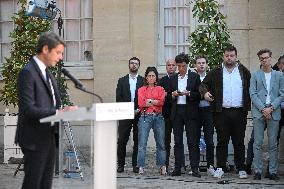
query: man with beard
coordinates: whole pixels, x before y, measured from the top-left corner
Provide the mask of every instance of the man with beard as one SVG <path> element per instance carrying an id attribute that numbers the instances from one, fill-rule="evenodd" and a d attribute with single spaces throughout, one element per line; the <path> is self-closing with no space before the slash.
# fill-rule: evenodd
<path id="1" fill-rule="evenodd" d="M 139 169 L 137 166 L 138 139 L 138 131 L 137 124 L 140 116 L 138 106 L 137 91 L 143 84 L 143 77 L 138 74 L 138 70 L 140 66 L 140 61 L 137 57 L 132 57 L 129 61 L 129 73 L 123 77 L 119 78 L 117 85 L 116 92 L 116 102 L 134 102 L 135 114 L 134 119 L 122 120 L 119 121 L 118 132 L 117 152 L 118 164 L 117 172 L 119 173 L 124 172 L 125 159 L 126 153 L 126 147 L 130 134 L 132 128 L 133 130 L 133 143 L 134 141 L 132 159 L 133 172 L 138 173 Z"/>
<path id="2" fill-rule="evenodd" d="M 234 159 L 236 167 L 239 173 L 239 178 L 247 178 L 247 175 L 244 164 L 245 160 L 245 150 L 244 141 L 246 126 L 247 113 L 250 109 L 250 100 L 249 89 L 250 73 L 248 69 L 237 60 L 237 49 L 233 46 L 228 46 L 224 51 L 223 63 L 208 73 L 200 85 L 200 92 L 204 99 L 210 102 L 211 111 L 213 112 L 213 119 L 217 134 L 217 145 L 216 149 L 217 163 L 217 169 L 215 172 L 214 177 L 221 178 L 226 170 L 226 165 L 228 153 L 228 144 L 231 137 L 234 148 Z"/>

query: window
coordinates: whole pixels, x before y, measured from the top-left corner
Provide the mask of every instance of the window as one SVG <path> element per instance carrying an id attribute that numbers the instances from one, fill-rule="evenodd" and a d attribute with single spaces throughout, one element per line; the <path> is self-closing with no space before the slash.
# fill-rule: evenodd
<path id="1" fill-rule="evenodd" d="M 70 67 L 70 71 L 74 72 L 76 76 L 82 79 L 89 79 L 93 78 L 93 9 L 93 0 L 57 0 L 56 5 L 61 11 L 63 20 L 63 24 L 62 37 L 66 43 L 66 46 L 64 58 L 64 65 Z M 10 57 L 11 44 L 11 38 L 9 38 L 9 34 L 14 28 L 14 24 L 12 19 L 13 13 L 17 12 L 17 0 L 0 0 L 0 67 L 3 62 L 5 62 L 5 57 Z M 55 33 L 59 34 L 57 19 L 59 16 L 58 14 L 55 19 L 52 23 L 53 28 L 52 29 Z"/>
<path id="2" fill-rule="evenodd" d="M 189 43 L 187 40 L 191 30 L 191 22 L 192 24 L 191 17 L 192 19 L 190 5 L 188 0 L 160 0 L 159 3 L 159 28 L 160 26 L 158 39 L 159 47 L 158 54 L 159 66 L 161 67 L 165 66 L 165 61 L 170 58 L 174 58 L 178 54 L 182 52 L 188 53 L 189 49 Z"/>
<path id="3" fill-rule="evenodd" d="M 5 61 L 5 57 L 9 57 L 10 56 L 11 44 L 11 37 L 10 39 L 9 34 L 14 28 L 14 24 L 12 18 L 13 14 L 17 11 L 17 4 L 16 0 L 0 0 L 0 68 Z"/>
<path id="4" fill-rule="evenodd" d="M 92 0 L 57 0 L 57 7 L 61 10 L 62 14 L 63 22 L 63 38 L 66 43 L 65 58 L 65 62 L 69 62 L 92 61 L 93 45 L 92 46 L 93 39 L 92 41 L 93 36 L 92 35 L 93 28 L 92 5 Z M 53 29 L 55 33 L 58 33 L 58 25 L 56 19 L 53 23 Z"/>

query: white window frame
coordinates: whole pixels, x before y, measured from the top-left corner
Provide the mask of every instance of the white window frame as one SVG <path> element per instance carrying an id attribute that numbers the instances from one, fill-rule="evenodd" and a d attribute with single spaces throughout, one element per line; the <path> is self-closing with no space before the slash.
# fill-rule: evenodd
<path id="1" fill-rule="evenodd" d="M 162 74 L 166 73 L 165 62 L 165 48 L 164 39 L 165 27 L 168 27 L 164 25 L 164 12 L 165 8 L 171 8 L 169 7 L 165 7 L 164 4 L 165 1 L 163 0 L 159 0 L 158 7 L 158 32 L 159 30 L 158 35 L 158 64 L 157 66 L 159 73 L 163 73 Z M 188 3 L 187 5 L 189 9 L 189 13 L 190 19 L 189 17 L 190 22 L 188 25 L 184 25 L 182 26 L 189 27 L 189 34 L 194 30 L 197 23 L 196 22 L 194 18 L 193 20 L 192 9 L 193 5 Z M 189 48 L 189 43 L 183 43 L 185 44 L 178 43 L 178 29 L 179 25 L 178 20 L 178 11 L 176 11 L 176 26 L 175 24 L 176 30 L 176 39 L 177 43 L 172 45 L 174 46 L 175 44 L 176 52 L 176 56 L 179 52 L 178 51 L 178 46 L 188 46 Z M 176 3 L 176 6 L 171 7 L 174 8 L 177 10 L 177 9 L 187 7 L 185 6 L 178 6 L 178 3 Z M 176 58 L 174 57 L 169 57 L 172 58 Z M 178 1 L 180 0 L 176 0 L 176 2 Z"/>

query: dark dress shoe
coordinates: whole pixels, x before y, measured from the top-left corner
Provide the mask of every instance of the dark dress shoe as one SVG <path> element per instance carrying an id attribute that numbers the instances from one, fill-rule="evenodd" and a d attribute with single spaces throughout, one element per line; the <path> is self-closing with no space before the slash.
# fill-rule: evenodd
<path id="1" fill-rule="evenodd" d="M 255 173 L 254 178 L 254 180 L 261 180 L 261 174 L 259 173 Z"/>
<path id="2" fill-rule="evenodd" d="M 199 171 L 197 170 L 192 170 L 192 176 L 194 177 L 201 178 L 201 175 Z"/>
<path id="3" fill-rule="evenodd" d="M 264 176 L 264 178 L 270 178 L 270 173 L 267 171 Z"/>
<path id="4" fill-rule="evenodd" d="M 119 173 L 125 172 L 124 171 L 124 166 L 118 166 L 117 171 Z"/>
<path id="5" fill-rule="evenodd" d="M 251 175 L 252 173 L 251 164 L 247 164 L 246 167 L 246 169 L 245 170 L 248 175 Z"/>
<path id="6" fill-rule="evenodd" d="M 270 174 L 270 175 L 269 179 L 272 180 L 279 180 L 279 176 L 278 178 L 277 174 L 274 173 Z"/>
<path id="7" fill-rule="evenodd" d="M 133 167 L 133 172 L 135 173 L 139 173 L 139 167 Z"/>
<path id="8" fill-rule="evenodd" d="M 181 171 L 179 170 L 173 170 L 173 173 L 172 171 L 171 176 L 181 176 Z"/>

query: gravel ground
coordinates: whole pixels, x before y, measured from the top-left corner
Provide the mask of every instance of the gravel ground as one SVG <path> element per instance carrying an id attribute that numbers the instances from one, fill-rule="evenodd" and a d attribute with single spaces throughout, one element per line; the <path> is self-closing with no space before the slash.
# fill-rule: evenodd
<path id="1" fill-rule="evenodd" d="M 227 173 L 223 179 L 217 179 L 207 176 L 207 174 L 202 172 L 202 178 L 196 178 L 186 174 L 179 177 L 163 176 L 159 175 L 158 169 L 155 165 L 155 155 L 148 155 L 147 161 L 145 169 L 145 174 L 142 176 L 132 172 L 132 166 L 128 163 L 126 165 L 124 173 L 117 174 L 117 189 L 181 189 L 185 188 L 198 189 L 202 188 L 203 189 L 235 189 L 239 188 L 254 189 L 262 189 L 267 188 L 280 189 L 284 189 L 284 179 L 283 174 L 284 166 L 282 163 L 279 169 L 281 172 L 279 181 L 272 181 L 263 178 L 261 181 L 254 181 L 252 175 L 247 179 L 239 179 L 237 174 L 233 173 Z M 55 189 L 93 189 L 93 179 L 92 170 L 89 165 L 82 160 L 82 168 L 84 177 L 84 181 L 78 178 L 63 178 L 63 176 L 55 177 L 53 187 Z M 0 164 L 0 189 L 20 189 L 24 174 L 21 170 L 14 178 L 13 174 L 16 169 L 17 164 Z M 225 181 L 227 184 L 219 184 L 218 181 Z M 3 161 L 3 156 L 0 152 L 0 160 Z M 125 161 L 130 162 L 131 158 L 127 157 Z M 173 164 L 173 160 L 171 160 L 171 164 Z"/>

